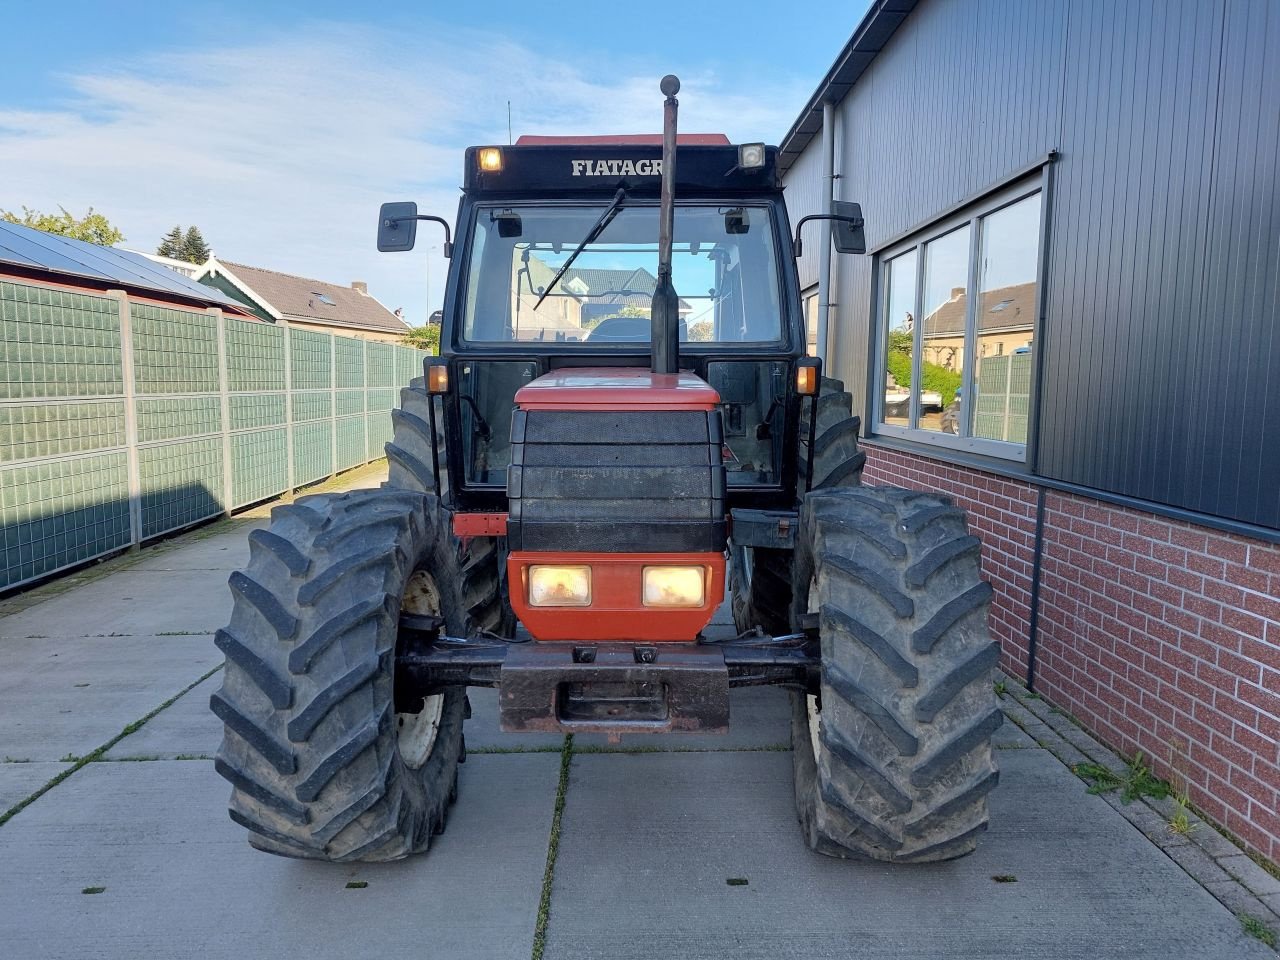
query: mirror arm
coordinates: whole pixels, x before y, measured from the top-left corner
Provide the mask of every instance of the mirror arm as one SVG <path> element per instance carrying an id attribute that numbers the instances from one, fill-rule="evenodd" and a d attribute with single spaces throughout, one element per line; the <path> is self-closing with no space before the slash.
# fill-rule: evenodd
<path id="1" fill-rule="evenodd" d="M 443 255 L 446 259 L 451 258 L 453 248 L 449 223 L 441 217 L 430 215 L 419 214 L 414 216 L 387 218 L 383 220 L 383 226 L 390 230 L 396 230 L 399 223 L 411 220 L 426 221 L 432 221 L 438 223 L 443 227 L 445 235 L 444 245 L 442 249 Z"/>
<path id="2" fill-rule="evenodd" d="M 805 216 L 797 223 L 793 245 L 795 258 L 799 259 L 802 255 L 801 229 L 805 223 L 811 220 L 829 220 L 846 222 L 855 227 L 865 226 L 864 218 L 851 217 L 835 214 L 814 214 Z"/>

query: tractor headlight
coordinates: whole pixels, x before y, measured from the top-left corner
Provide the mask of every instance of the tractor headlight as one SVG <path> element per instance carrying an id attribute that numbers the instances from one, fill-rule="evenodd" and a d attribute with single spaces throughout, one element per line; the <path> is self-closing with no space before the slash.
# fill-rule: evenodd
<path id="1" fill-rule="evenodd" d="M 738 149 L 739 166 L 744 169 L 756 169 L 764 166 L 766 159 L 766 147 L 764 143 L 741 144 Z"/>
<path id="2" fill-rule="evenodd" d="M 585 606 L 591 604 L 591 574 L 589 566 L 563 566 L 531 565 L 528 569 L 528 600 L 531 607 L 565 606 Z"/>
<path id="3" fill-rule="evenodd" d="M 501 149 L 494 147 L 484 147 L 479 150 L 477 156 L 478 167 L 483 172 L 501 173 L 503 169 L 503 157 Z"/>
<path id="4" fill-rule="evenodd" d="M 643 570 L 643 605 L 654 607 L 698 607 L 703 605 L 705 597 L 705 568 L 701 566 L 646 566 Z"/>

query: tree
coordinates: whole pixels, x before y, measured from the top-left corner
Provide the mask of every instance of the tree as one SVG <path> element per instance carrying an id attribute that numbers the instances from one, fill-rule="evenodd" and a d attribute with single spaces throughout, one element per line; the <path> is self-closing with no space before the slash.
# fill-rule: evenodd
<path id="1" fill-rule="evenodd" d="M 188 228 L 182 240 L 180 252 L 178 258 L 194 264 L 202 264 L 209 259 L 211 252 L 210 248 L 205 242 L 198 228 L 193 225 Z"/>
<path id="2" fill-rule="evenodd" d="M 437 324 L 428 324 L 428 325 L 410 328 L 401 341 L 402 345 L 416 348 L 437 356 L 439 351 L 441 327 Z"/>
<path id="3" fill-rule="evenodd" d="M 112 246 L 124 240 L 124 235 L 101 214 L 97 213 L 90 207 L 82 218 L 77 219 L 63 207 L 59 206 L 60 214 L 48 214 L 22 206 L 22 217 L 10 211 L 0 211 L 0 215 L 5 221 L 22 225 L 53 234 L 105 246 Z"/>
<path id="4" fill-rule="evenodd" d="M 183 231 L 181 225 L 176 225 L 162 240 L 156 251 L 157 255 L 179 260 L 182 255 Z"/>

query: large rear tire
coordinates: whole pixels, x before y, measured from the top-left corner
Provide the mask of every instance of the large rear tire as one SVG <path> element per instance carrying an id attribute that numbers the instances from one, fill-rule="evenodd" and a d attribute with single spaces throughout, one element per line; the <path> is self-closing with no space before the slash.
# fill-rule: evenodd
<path id="1" fill-rule="evenodd" d="M 790 630 L 792 553 L 788 551 L 730 544 L 730 597 L 735 626 L 741 633 L 760 626 L 767 633 L 780 636 Z M 852 395 L 845 391 L 843 381 L 823 377 L 817 404 L 817 423 L 814 453 L 814 490 L 860 485 L 866 456 L 858 447 L 860 418 L 851 414 Z M 806 483 L 808 434 L 811 402 L 804 400 L 800 425 L 799 472 L 802 486 Z"/>
<path id="2" fill-rule="evenodd" d="M 822 677 L 819 697 L 794 694 L 792 734 L 797 812 L 811 848 L 826 854 L 895 862 L 924 862 L 950 859 L 971 852 L 988 821 L 987 796 L 999 779 L 990 740 L 1002 720 L 991 683 L 998 652 L 986 629 L 991 586 L 980 578 L 978 540 L 967 533 L 964 513 L 944 497 L 881 486 L 813 492 L 803 505 L 793 580 L 793 623 L 816 612 L 821 633 Z"/>
<path id="3" fill-rule="evenodd" d="M 395 703 L 394 676 L 400 608 L 443 616 L 449 634 L 465 636 L 476 631 L 449 533 L 438 525 L 432 501 L 420 493 L 381 489 L 305 497 L 273 511 L 270 528 L 251 532 L 249 567 L 230 576 L 234 602 L 230 625 L 217 633 L 216 643 L 226 656 L 223 686 L 211 699 L 211 709 L 224 721 L 225 735 L 214 766 L 232 785 L 230 818 L 248 829 L 251 845 L 276 854 L 333 861 L 387 861 L 425 850 L 443 826 L 456 793 L 457 767 L 464 754 L 462 728 L 466 704 L 461 688 L 414 703 Z"/>

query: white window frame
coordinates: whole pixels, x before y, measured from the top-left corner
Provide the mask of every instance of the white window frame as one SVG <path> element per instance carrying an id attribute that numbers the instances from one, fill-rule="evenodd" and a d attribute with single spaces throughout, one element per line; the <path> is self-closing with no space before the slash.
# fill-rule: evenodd
<path id="1" fill-rule="evenodd" d="M 1026 462 L 1027 444 L 973 437 L 969 435 L 971 416 L 962 417 L 961 433 L 955 435 L 885 423 L 884 410 L 887 357 L 887 290 L 884 280 L 886 263 L 914 250 L 916 254 L 916 272 L 912 360 L 913 384 L 920 385 L 923 342 L 922 280 L 925 262 L 925 246 L 932 240 L 968 225 L 970 232 L 962 383 L 963 397 L 973 397 L 977 309 L 981 299 L 979 292 L 982 218 L 1038 193 L 1041 197 L 1039 230 L 1037 234 L 1036 303 L 1042 303 L 1045 274 L 1045 233 L 1048 211 L 1046 179 L 1042 172 L 998 190 L 875 251 L 873 301 L 874 368 L 871 373 L 874 433 L 1001 459 Z M 908 419 L 910 424 L 919 424 L 920 389 L 914 388 L 910 399 Z M 1038 359 L 1033 356 L 1030 415 L 1034 415 Z M 1042 349 L 1041 323 L 1037 315 L 1033 328 L 1033 351 Z"/>

